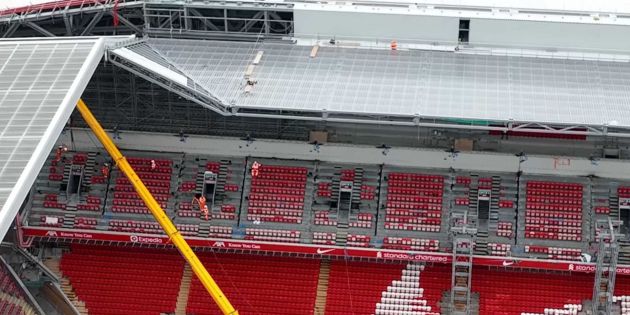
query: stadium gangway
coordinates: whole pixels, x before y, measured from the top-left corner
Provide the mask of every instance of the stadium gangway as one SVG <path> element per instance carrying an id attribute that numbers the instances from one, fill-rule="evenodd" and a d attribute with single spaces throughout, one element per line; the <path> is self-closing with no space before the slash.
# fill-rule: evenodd
<path id="1" fill-rule="evenodd" d="M 220 309 L 226 315 L 238 315 L 238 311 L 234 308 L 187 243 L 179 231 L 160 206 L 131 166 L 93 115 L 85 103 L 80 99 L 77 104 L 77 108 L 84 119 L 95 135 L 110 155 L 118 167 L 130 181 L 136 191 L 161 227 L 189 264 L 194 272 Z"/>

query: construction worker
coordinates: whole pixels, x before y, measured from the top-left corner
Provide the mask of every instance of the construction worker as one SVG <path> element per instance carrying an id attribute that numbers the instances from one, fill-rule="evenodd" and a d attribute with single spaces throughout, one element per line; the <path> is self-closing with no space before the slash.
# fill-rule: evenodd
<path id="1" fill-rule="evenodd" d="M 193 203 L 196 202 L 197 202 L 198 205 L 200 210 L 205 217 L 206 222 L 208 219 L 209 221 L 209 212 L 207 204 L 207 201 L 205 196 L 200 196 L 198 195 L 193 198 Z"/>
<path id="2" fill-rule="evenodd" d="M 55 154 L 55 158 L 53 161 L 54 163 L 52 164 L 56 165 L 59 162 L 61 161 L 63 153 L 67 152 L 68 150 L 68 148 L 64 145 L 60 145 L 57 149 Z"/>
<path id="3" fill-rule="evenodd" d="M 101 169 L 101 173 L 104 178 L 108 178 L 110 173 L 110 167 L 109 163 L 104 163 L 103 167 Z"/>
<path id="4" fill-rule="evenodd" d="M 261 165 L 261 164 L 256 161 L 252 164 L 252 166 L 251 173 L 252 177 L 257 177 L 259 174 L 259 169 Z"/>
<path id="5" fill-rule="evenodd" d="M 155 171 L 157 169 L 157 165 L 156 161 L 152 159 L 150 162 L 151 167 L 151 171 Z"/>

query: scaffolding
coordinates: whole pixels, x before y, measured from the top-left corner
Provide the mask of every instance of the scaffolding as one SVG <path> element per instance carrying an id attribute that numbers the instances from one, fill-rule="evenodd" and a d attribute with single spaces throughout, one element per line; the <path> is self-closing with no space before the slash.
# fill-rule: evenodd
<path id="1" fill-rule="evenodd" d="M 606 220 L 597 220 L 597 226 L 602 228 L 599 234 L 599 248 L 597 254 L 597 261 L 595 273 L 595 279 L 593 291 L 593 299 L 592 304 L 593 310 L 593 314 L 602 315 L 612 314 L 613 299 L 619 250 L 618 239 L 623 236 L 618 232 L 622 222 L 618 220 L 613 220 L 609 218 Z"/>
<path id="2" fill-rule="evenodd" d="M 470 315 L 472 310 L 471 295 L 474 237 L 477 232 L 476 224 L 468 218 L 468 214 L 466 212 L 462 214 L 458 213 L 453 213 L 451 231 L 453 234 L 453 255 L 451 287 L 451 314 L 456 315 Z"/>

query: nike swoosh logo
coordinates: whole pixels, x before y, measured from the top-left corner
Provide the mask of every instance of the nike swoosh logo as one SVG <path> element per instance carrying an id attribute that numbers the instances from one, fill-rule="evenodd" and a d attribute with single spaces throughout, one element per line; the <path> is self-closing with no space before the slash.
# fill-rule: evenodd
<path id="1" fill-rule="evenodd" d="M 509 266 L 514 264 L 514 262 L 503 261 L 502 264 L 504 266 Z"/>
<path id="2" fill-rule="evenodd" d="M 317 254 L 323 254 L 336 250 L 334 249 L 322 249 L 318 248 L 317 250 Z"/>

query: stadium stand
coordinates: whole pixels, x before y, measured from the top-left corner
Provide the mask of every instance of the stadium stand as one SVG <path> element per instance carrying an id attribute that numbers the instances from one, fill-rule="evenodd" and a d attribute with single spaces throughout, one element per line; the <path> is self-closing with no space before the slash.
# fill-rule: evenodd
<path id="1" fill-rule="evenodd" d="M 9 269 L 10 268 L 3 258 L 0 262 L 0 314 L 15 315 L 33 315 L 38 314 L 29 302 L 25 291 L 16 282 L 17 280 Z"/>
<path id="2" fill-rule="evenodd" d="M 319 261 L 303 259 L 219 254 L 202 254 L 201 259 L 208 270 L 214 270 L 213 277 L 238 310 L 244 314 L 312 314 L 315 303 L 319 269 Z M 190 314 L 204 315 L 209 314 L 221 314 L 216 306 L 209 298 L 206 291 L 195 277 L 192 282 L 187 311 Z"/>
<path id="3" fill-rule="evenodd" d="M 175 196 L 176 201 L 177 217 L 174 222 L 197 226 L 197 237 L 211 237 L 232 238 L 232 232 L 241 207 L 241 188 L 243 177 L 245 161 L 241 158 L 231 157 L 216 157 L 196 155 L 185 155 L 179 175 L 178 184 L 178 191 Z M 198 204 L 192 201 L 196 195 L 201 195 L 205 192 L 211 220 L 206 221 L 201 212 Z M 206 173 L 211 177 L 205 178 Z"/>
<path id="4" fill-rule="evenodd" d="M 545 309 L 563 309 L 566 304 L 582 305 L 582 300 L 592 298 L 593 278 L 590 274 L 577 273 L 551 274 L 546 273 L 500 270 L 502 271 L 477 268 L 473 272 L 472 291 L 479 293 L 479 314 L 518 315 L 524 313 L 543 313 Z"/>
<path id="5" fill-rule="evenodd" d="M 448 205 L 448 198 L 445 198 L 445 190 L 449 189 L 445 186 L 446 175 L 423 173 L 393 168 L 384 170 L 384 180 L 381 184 L 381 191 L 386 192 L 382 198 L 380 218 L 376 234 L 388 237 L 382 239 L 385 247 L 399 247 L 398 240 L 402 239 L 417 246 L 422 243 L 440 246 L 444 240 L 440 231 L 446 230 L 450 213 Z"/>
<path id="6" fill-rule="evenodd" d="M 451 184 L 450 189 L 452 197 L 450 208 L 452 212 L 465 213 L 471 219 L 477 221 L 478 228 L 474 252 L 478 255 L 495 255 L 504 256 L 515 243 L 514 231 L 516 224 L 515 218 L 517 213 L 516 202 L 518 195 L 516 179 L 514 175 L 497 173 L 493 174 L 487 173 L 473 173 L 457 172 L 452 175 L 450 180 Z"/>
<path id="7" fill-rule="evenodd" d="M 435 252 L 451 250 L 446 232 L 452 213 L 466 211 L 478 224 L 475 255 L 520 256 L 544 259 L 580 261 L 588 251 L 587 240 L 597 240 L 601 228 L 593 222 L 620 215 L 619 202 L 629 196 L 627 184 L 590 179 L 484 173 L 446 172 L 363 165 L 345 165 L 320 162 L 173 154 L 133 151 L 131 161 L 183 234 L 188 237 L 241 238 L 246 240 L 380 248 L 395 250 Z M 96 152 L 68 152 L 55 164 L 52 156 L 40 176 L 28 215 L 30 225 L 83 230 L 105 230 L 128 233 L 163 234 L 125 178 L 115 169 L 105 177 L 97 171 L 107 160 Z M 324 314 L 347 314 L 348 304 L 355 314 L 440 314 L 440 299 L 450 287 L 450 267 L 445 265 L 381 264 L 332 260 Z M 533 272 L 499 272 L 474 268 L 473 290 L 479 297 L 480 314 L 572 314 L 592 292 L 592 277 L 584 274 L 544 274 Z M 314 307 L 321 263 L 317 261 L 221 254 L 207 254 L 202 260 L 209 266 L 225 270 L 218 277 L 243 310 L 272 315 L 270 298 L 259 292 L 269 289 L 263 282 L 273 278 L 280 279 L 271 288 L 299 287 L 299 293 L 283 293 L 286 299 L 304 301 L 304 309 L 287 310 L 287 314 L 301 314 Z M 91 314 L 115 314 L 110 309 L 117 293 L 106 291 L 98 297 L 95 293 L 119 278 L 107 274 L 100 283 L 90 277 L 87 266 L 104 269 L 108 273 L 118 273 L 103 263 L 91 265 L 82 262 L 121 251 L 126 258 L 125 249 L 98 249 L 72 245 L 72 252 L 64 255 L 62 269 Z M 208 299 L 204 289 L 193 276 L 188 311 L 195 314 L 218 314 L 215 305 L 201 301 Z M 217 175 L 210 199 L 211 219 L 206 221 L 190 200 L 204 191 L 206 171 Z M 179 280 L 175 280 L 173 285 L 155 292 L 170 302 L 155 303 L 145 312 L 172 312 L 176 306 Z M 80 193 L 68 194 L 71 171 L 76 166 L 83 169 Z M 176 266 L 176 273 L 162 269 L 163 274 L 181 280 L 184 264 L 173 256 L 174 262 L 166 258 L 164 268 Z M 628 303 L 622 281 L 618 281 L 616 300 L 620 308 Z M 515 279 L 523 282 L 523 291 L 508 284 Z M 262 163 L 255 177 L 251 175 L 253 162 Z M 281 275 L 287 269 L 300 270 L 301 275 Z M 579 284 L 584 291 L 564 290 Z M 531 296 L 526 290 L 550 292 Z M 350 198 L 341 194 L 344 181 Z M 129 279 L 137 290 L 145 288 Z M 143 254 L 139 254 L 132 257 L 139 263 Z M 138 305 L 135 314 L 144 314 Z M 151 169 L 151 160 L 156 161 L 156 168 Z"/>
<path id="8" fill-rule="evenodd" d="M 378 190 L 380 179 L 379 171 L 376 167 L 367 165 L 361 166 L 337 165 L 318 162 L 314 179 L 316 190 L 311 207 L 312 211 L 311 223 L 315 232 L 313 236 L 314 243 L 321 243 L 321 235 L 334 235 L 333 239 L 328 239 L 325 243 L 331 245 L 342 245 L 365 247 L 372 246 L 370 232 L 373 228 L 376 221 L 378 210 Z"/>
<path id="9" fill-rule="evenodd" d="M 180 283 L 184 267 L 184 261 L 176 252 L 171 251 L 132 248 L 101 247 L 96 246 L 72 245 L 71 252 L 63 254 L 60 267 L 64 276 L 68 278 L 80 299 L 84 301 L 90 315 L 123 314 L 138 315 L 168 313 L 174 312 Z"/>
<path id="10" fill-rule="evenodd" d="M 350 312 L 354 314 L 371 314 L 374 312 L 376 305 L 380 300 L 382 292 L 386 292 L 388 287 L 393 281 L 401 278 L 402 272 L 406 265 L 402 264 L 388 264 L 386 268 L 379 264 L 338 261 L 332 261 L 331 264 L 326 312 L 327 315 L 337 315 L 346 314 Z M 409 291 L 419 291 L 410 289 Z"/>
<path id="11" fill-rule="evenodd" d="M 308 162 L 303 163 L 292 161 L 287 165 L 279 165 L 278 161 L 256 160 L 249 160 L 247 169 L 245 185 L 243 189 L 244 206 L 241 212 L 241 224 L 245 228 L 245 239 L 277 241 L 282 242 L 300 242 L 306 236 L 304 232 L 309 228 L 304 223 L 305 214 L 310 210 L 305 208 L 311 204 L 313 189 L 312 177 L 313 165 Z M 259 163 L 260 167 L 253 171 L 253 163 Z"/>
<path id="12" fill-rule="evenodd" d="M 146 156 L 128 157 L 127 159 L 163 209 L 173 209 L 172 190 L 175 180 L 173 173 L 175 172 L 173 159 L 157 155 Z M 137 194 L 128 179 L 118 170 L 111 171 L 110 189 L 108 199 L 108 211 L 111 211 L 112 217 L 116 217 L 128 219 L 146 220 L 150 218 L 150 214 L 149 210 Z"/>
<path id="13" fill-rule="evenodd" d="M 450 269 L 437 266 L 427 267 L 420 264 L 411 263 L 407 265 L 403 264 L 383 264 L 337 261 L 333 261 L 331 265 L 326 313 L 327 315 L 354 314 L 379 314 L 383 315 L 404 314 L 417 314 L 413 312 L 426 312 L 426 314 L 439 314 L 440 309 L 438 304 L 442 291 L 450 287 Z"/>
<path id="14" fill-rule="evenodd" d="M 100 169 L 107 160 L 99 152 L 86 152 L 60 151 L 59 159 L 52 153 L 39 176 L 35 194 L 31 202 L 30 220 L 32 225 L 52 226 L 57 227 L 90 229 L 99 224 L 102 217 L 103 205 L 105 200 L 106 182 L 100 174 Z"/>
<path id="15" fill-rule="evenodd" d="M 525 237 L 536 239 L 550 239 L 566 241 L 580 241 L 584 238 L 582 228 L 583 224 L 584 210 L 583 204 L 584 198 L 584 185 L 580 183 L 570 182 L 548 181 L 530 180 L 526 182 L 525 221 Z"/>

